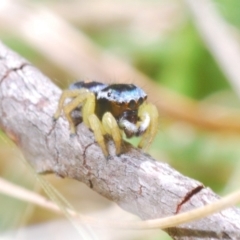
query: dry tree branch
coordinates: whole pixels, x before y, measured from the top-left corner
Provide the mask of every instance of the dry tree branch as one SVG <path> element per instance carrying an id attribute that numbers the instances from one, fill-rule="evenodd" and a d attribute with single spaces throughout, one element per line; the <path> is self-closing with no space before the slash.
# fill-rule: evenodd
<path id="1" fill-rule="evenodd" d="M 115 149 L 111 140 L 107 141 L 111 156 L 109 160 L 105 159 L 91 132 L 83 124 L 79 124 L 76 138 L 70 138 L 67 121 L 62 118 L 55 123 L 51 120 L 57 105 L 58 98 L 61 92 L 55 85 L 28 62 L 0 43 L 0 127 L 21 149 L 29 162 L 37 172 L 53 172 L 58 175 L 75 179 L 85 183 L 96 192 L 115 202 L 124 209 L 139 216 L 143 219 L 153 219 L 173 215 L 177 212 L 182 212 L 199 207 L 216 200 L 220 198 L 208 188 L 204 188 L 201 183 L 186 177 L 177 172 L 165 163 L 158 162 L 148 155 L 126 143 L 126 152 L 119 157 L 115 156 Z M 240 211 L 236 208 L 231 208 L 207 217 L 203 219 L 165 230 L 175 239 L 202 239 L 236 239 L 240 234 Z"/>

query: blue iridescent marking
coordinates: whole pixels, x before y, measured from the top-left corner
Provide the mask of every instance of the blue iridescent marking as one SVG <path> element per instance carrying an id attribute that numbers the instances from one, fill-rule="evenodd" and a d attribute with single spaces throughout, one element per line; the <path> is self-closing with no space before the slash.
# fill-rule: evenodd
<path id="1" fill-rule="evenodd" d="M 129 102 L 132 100 L 138 101 L 140 98 L 144 98 L 143 99 L 147 97 L 146 93 L 140 88 L 132 84 L 112 84 L 98 92 L 97 97 L 97 99 L 106 99 L 110 101 L 120 102 L 121 103 L 125 102 Z"/>

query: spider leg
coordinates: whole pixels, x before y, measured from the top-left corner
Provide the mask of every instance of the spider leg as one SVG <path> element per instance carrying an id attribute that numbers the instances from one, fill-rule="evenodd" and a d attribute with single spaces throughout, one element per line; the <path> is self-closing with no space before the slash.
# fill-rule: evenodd
<path id="1" fill-rule="evenodd" d="M 95 97 L 94 93 L 90 92 L 89 91 L 86 97 L 86 100 L 83 105 L 82 108 L 82 113 L 83 121 L 86 126 L 91 127 L 89 120 L 89 116 L 93 114 L 95 114 L 95 108 L 96 104 L 95 101 Z"/>
<path id="2" fill-rule="evenodd" d="M 71 112 L 86 100 L 87 101 L 89 96 L 93 95 L 92 94 L 92 93 L 86 90 L 85 91 L 81 91 L 81 94 L 79 95 L 66 105 L 63 107 L 63 111 L 69 123 L 70 127 L 70 132 L 71 134 L 75 134 L 76 132 L 75 125 L 71 115 Z M 83 114 L 83 120 L 86 125 L 89 126 L 88 119 L 87 121 L 87 116 Z"/>
<path id="3" fill-rule="evenodd" d="M 140 119 L 144 119 L 144 116 L 149 116 L 150 120 L 149 126 L 148 127 L 146 131 L 143 135 L 141 140 L 138 146 L 139 148 L 143 148 L 145 149 L 150 145 L 157 133 L 158 129 L 159 115 L 156 106 L 150 103 L 146 103 L 139 108 L 139 115 Z M 144 126 L 143 122 L 141 126 L 141 122 L 139 128 L 140 130 L 142 125 L 144 128 Z"/>
<path id="4" fill-rule="evenodd" d="M 104 139 L 105 131 L 100 121 L 96 115 L 95 114 L 91 114 L 88 118 L 90 127 L 94 133 L 96 141 L 97 141 L 103 152 L 106 158 L 107 157 L 109 156 L 108 152 Z"/>
<path id="5" fill-rule="evenodd" d="M 106 157 L 108 156 L 108 153 L 104 140 L 105 131 L 100 121 L 94 112 L 95 112 L 95 97 L 94 93 L 91 92 L 86 89 L 78 89 L 74 90 L 64 90 L 60 98 L 58 108 L 55 114 L 54 115 L 54 119 L 57 120 L 60 116 L 62 109 L 69 123 L 70 127 L 70 132 L 71 134 L 75 134 L 75 125 L 71 115 L 71 112 L 75 109 L 80 105 L 82 104 L 82 115 L 84 124 L 91 129 L 94 133 L 96 141 L 97 141 Z M 65 100 L 68 98 L 73 98 L 73 100 L 68 103 L 64 106 L 63 107 Z"/>
<path id="6" fill-rule="evenodd" d="M 95 114 L 95 96 L 94 94 L 90 92 L 87 98 L 85 103 L 83 105 L 82 109 L 83 121 L 85 124 L 87 126 L 92 130 L 95 136 L 95 138 L 101 148 L 103 152 L 106 157 L 108 156 L 108 153 L 104 139 L 104 136 L 106 133 L 104 129 L 102 124 L 99 119 Z"/>
<path id="7" fill-rule="evenodd" d="M 115 118 L 113 116 L 110 112 L 106 112 L 103 116 L 102 121 L 103 127 L 107 134 L 111 135 L 115 144 L 116 150 L 116 155 L 119 155 L 121 153 L 121 149 L 122 139 L 121 130 L 119 128 Z"/>
<path id="8" fill-rule="evenodd" d="M 84 92 L 86 92 L 86 90 L 84 89 L 78 89 L 74 90 L 65 90 L 63 91 L 59 101 L 57 110 L 54 115 L 53 117 L 55 121 L 56 120 L 59 118 L 59 117 L 63 108 L 64 103 L 67 98 L 75 98 L 80 95 Z"/>

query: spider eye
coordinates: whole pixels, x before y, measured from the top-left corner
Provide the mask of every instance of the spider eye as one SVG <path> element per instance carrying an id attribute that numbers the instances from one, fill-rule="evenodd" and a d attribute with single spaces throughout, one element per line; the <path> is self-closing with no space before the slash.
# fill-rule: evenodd
<path id="1" fill-rule="evenodd" d="M 132 109 L 136 108 L 136 102 L 133 100 L 131 100 L 128 105 L 130 109 Z"/>
<path id="2" fill-rule="evenodd" d="M 144 101 L 142 97 L 140 97 L 138 101 L 138 102 L 140 106 L 143 102 Z"/>
<path id="3" fill-rule="evenodd" d="M 110 98 L 112 91 L 109 90 L 107 94 L 108 98 L 109 96 Z"/>

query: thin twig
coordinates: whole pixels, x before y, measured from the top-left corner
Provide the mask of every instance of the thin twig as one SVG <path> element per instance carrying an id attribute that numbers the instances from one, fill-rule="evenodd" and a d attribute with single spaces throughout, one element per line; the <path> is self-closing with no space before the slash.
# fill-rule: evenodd
<path id="1" fill-rule="evenodd" d="M 222 199 L 199 208 L 183 213 L 173 216 L 167 217 L 160 219 L 148 220 L 139 222 L 127 221 L 122 222 L 122 221 L 98 220 L 81 215 L 80 214 L 69 209 L 65 209 L 69 214 L 82 222 L 90 224 L 94 226 L 111 228 L 126 229 L 137 229 L 141 230 L 152 229 L 161 229 L 173 227 L 177 226 L 181 224 L 200 219 L 209 215 L 220 211 L 230 207 L 240 202 L 240 190 L 228 195 Z M 11 183 L 1 178 L 0 179 L 0 192 L 12 197 L 35 204 L 43 208 L 48 209 L 59 214 L 63 214 L 60 208 L 54 203 L 42 196 L 38 194 Z"/>

